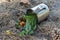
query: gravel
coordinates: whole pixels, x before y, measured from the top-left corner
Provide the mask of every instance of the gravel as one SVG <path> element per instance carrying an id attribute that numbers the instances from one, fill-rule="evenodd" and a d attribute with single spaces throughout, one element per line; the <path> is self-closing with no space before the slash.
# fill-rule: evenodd
<path id="1" fill-rule="evenodd" d="M 20 1 L 18 0 L 18 1 L 8 2 L 8 3 L 2 3 L 0 4 L 0 40 L 60 40 L 60 0 L 29 0 L 30 4 L 26 6 L 22 6 L 22 5 L 20 5 Z M 49 17 L 47 18 L 48 19 L 40 23 L 40 24 L 38 24 L 38 27 L 37 29 L 33 35 L 29 35 L 24 37 L 21 37 L 18 35 L 20 31 L 20 29 L 17 29 L 15 28 L 15 23 L 16 23 L 16 21 L 20 18 L 20 16 L 24 15 L 26 12 L 27 9 L 35 6 L 41 3 L 44 3 L 48 5 L 50 10 L 50 14 L 49 14 Z M 9 35 L 7 35 L 5 33 L 6 30 L 11 30 L 12 33 L 14 33 L 13 34 L 9 36 Z M 14 34 L 15 33 L 15 34 Z"/>

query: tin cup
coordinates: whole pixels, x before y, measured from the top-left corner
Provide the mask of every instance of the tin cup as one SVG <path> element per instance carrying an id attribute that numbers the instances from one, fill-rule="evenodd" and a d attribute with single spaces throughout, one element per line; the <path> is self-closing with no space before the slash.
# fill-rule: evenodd
<path id="1" fill-rule="evenodd" d="M 28 10 L 32 10 L 37 16 L 38 20 L 38 22 L 40 22 L 45 19 L 46 19 L 49 14 L 49 9 L 47 5 L 43 3 L 41 4 L 40 4 L 34 7 L 27 10 L 28 12 Z"/>

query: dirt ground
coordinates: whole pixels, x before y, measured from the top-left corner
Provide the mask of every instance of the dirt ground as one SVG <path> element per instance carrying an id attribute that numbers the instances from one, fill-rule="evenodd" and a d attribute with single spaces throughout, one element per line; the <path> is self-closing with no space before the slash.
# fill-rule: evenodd
<path id="1" fill-rule="evenodd" d="M 0 40 L 60 40 L 60 0 L 29 0 L 30 4 L 31 5 L 23 6 L 22 5 L 21 6 L 20 1 L 17 1 L 5 3 L 1 3 L 0 6 Z M 15 28 L 15 24 L 16 22 L 19 18 L 19 16 L 21 16 L 25 14 L 27 9 L 35 6 L 41 3 L 44 3 L 48 5 L 50 10 L 49 18 L 48 16 L 47 20 L 44 21 L 39 24 L 38 23 L 38 28 L 33 35 L 29 35 L 24 37 L 21 37 L 17 34 L 20 32 L 20 28 L 19 30 Z M 14 34 L 12 35 L 8 35 L 10 36 L 6 35 L 6 31 L 5 33 L 6 30 L 12 30 L 10 31 Z"/>

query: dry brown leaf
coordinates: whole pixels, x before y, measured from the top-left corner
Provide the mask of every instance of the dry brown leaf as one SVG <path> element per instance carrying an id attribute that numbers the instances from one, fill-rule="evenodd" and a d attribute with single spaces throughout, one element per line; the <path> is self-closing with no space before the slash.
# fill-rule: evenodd
<path id="1" fill-rule="evenodd" d="M 29 1 L 30 0 L 21 0 L 20 2 L 24 4 L 30 4 Z"/>

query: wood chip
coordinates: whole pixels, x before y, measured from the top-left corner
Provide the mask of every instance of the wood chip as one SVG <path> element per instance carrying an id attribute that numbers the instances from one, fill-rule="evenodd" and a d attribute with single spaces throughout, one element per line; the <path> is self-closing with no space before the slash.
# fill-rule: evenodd
<path id="1" fill-rule="evenodd" d="M 21 0 L 20 3 L 23 4 L 30 4 L 29 0 Z"/>

